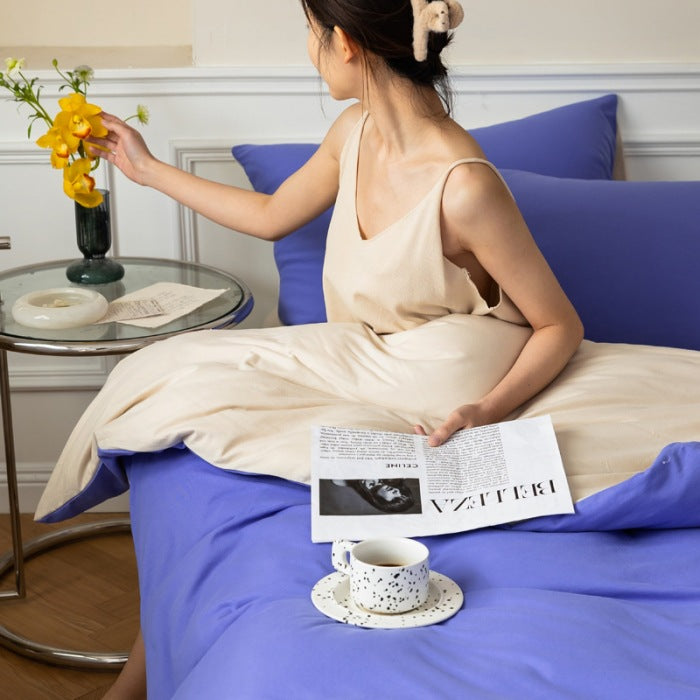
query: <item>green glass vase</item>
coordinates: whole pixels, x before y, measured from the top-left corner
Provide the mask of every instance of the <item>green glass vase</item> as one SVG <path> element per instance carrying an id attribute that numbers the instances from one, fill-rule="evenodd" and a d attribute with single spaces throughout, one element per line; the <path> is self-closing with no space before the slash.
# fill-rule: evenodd
<path id="1" fill-rule="evenodd" d="M 100 190 L 103 196 L 103 202 L 96 207 L 86 208 L 75 201 L 75 213 L 77 244 L 79 249 L 84 256 L 82 260 L 77 260 L 69 265 L 66 271 L 67 278 L 72 282 L 82 284 L 104 284 L 116 281 L 122 278 L 124 274 L 124 267 L 114 259 L 105 257 L 111 246 L 111 222 L 110 199 L 109 191 Z"/>

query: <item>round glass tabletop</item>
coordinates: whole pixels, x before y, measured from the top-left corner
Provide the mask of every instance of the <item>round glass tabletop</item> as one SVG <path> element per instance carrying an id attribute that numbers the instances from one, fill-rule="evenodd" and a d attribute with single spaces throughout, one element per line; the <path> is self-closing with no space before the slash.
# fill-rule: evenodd
<path id="1" fill-rule="evenodd" d="M 0 274 L 0 294 L 3 302 L 0 308 L 0 347 L 7 350 L 53 355 L 116 354 L 130 352 L 157 340 L 191 330 L 225 327 L 239 323 L 251 312 L 254 298 L 247 286 L 240 280 L 225 272 L 196 263 L 150 258 L 120 258 L 119 262 L 124 266 L 125 274 L 121 280 L 109 284 L 84 286 L 101 293 L 108 302 L 158 282 L 172 282 L 205 289 L 226 289 L 224 293 L 193 311 L 158 328 L 144 328 L 124 323 L 111 322 L 58 330 L 32 328 L 18 324 L 12 316 L 12 308 L 17 299 L 31 292 L 62 287 L 84 287 L 68 282 L 65 272 L 70 260 L 52 262 L 12 269 Z"/>

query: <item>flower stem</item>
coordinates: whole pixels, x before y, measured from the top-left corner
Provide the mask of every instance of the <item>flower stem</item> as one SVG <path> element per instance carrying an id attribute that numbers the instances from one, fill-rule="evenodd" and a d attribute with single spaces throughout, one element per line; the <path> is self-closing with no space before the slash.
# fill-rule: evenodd
<path id="1" fill-rule="evenodd" d="M 20 70 L 18 74 L 24 83 L 24 87 L 20 86 L 19 82 L 15 82 L 15 101 L 24 101 L 34 109 L 37 116 L 45 121 L 49 127 L 53 126 L 53 120 L 40 103 L 38 95 L 34 93 L 32 84 Z"/>

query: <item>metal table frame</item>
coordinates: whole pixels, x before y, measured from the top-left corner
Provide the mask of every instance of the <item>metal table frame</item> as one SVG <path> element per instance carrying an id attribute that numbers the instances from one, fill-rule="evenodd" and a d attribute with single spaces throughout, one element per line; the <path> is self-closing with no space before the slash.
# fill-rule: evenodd
<path id="1" fill-rule="evenodd" d="M 25 560 L 66 543 L 97 535 L 105 535 L 130 531 L 129 519 L 119 519 L 65 528 L 22 542 L 19 498 L 7 354 L 8 350 L 33 354 L 71 356 L 127 354 L 154 342 L 189 331 L 232 326 L 242 321 L 250 312 L 253 306 L 253 295 L 244 283 L 228 273 L 197 263 L 185 263 L 153 258 L 119 258 L 127 267 L 130 262 L 144 262 L 192 266 L 198 270 L 219 274 L 240 288 L 241 298 L 238 304 L 227 313 L 190 327 L 171 332 L 154 331 L 153 335 L 88 342 L 60 341 L 0 334 L 0 389 L 7 482 L 12 538 L 12 551 L 0 556 L 0 577 L 14 569 L 14 589 L 0 590 L 0 601 L 10 599 L 22 599 L 26 597 Z M 128 652 L 79 651 L 46 645 L 19 635 L 0 624 L 0 646 L 34 660 L 66 667 L 117 670 L 126 662 Z M 4 274 L 28 274 L 48 266 L 44 264 L 17 268 Z M 50 265 L 65 266 L 71 261 L 61 261 Z"/>

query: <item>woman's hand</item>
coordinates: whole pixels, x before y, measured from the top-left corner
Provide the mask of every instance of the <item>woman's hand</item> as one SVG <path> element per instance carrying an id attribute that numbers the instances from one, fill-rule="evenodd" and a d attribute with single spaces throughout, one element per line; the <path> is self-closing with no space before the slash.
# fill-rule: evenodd
<path id="1" fill-rule="evenodd" d="M 452 411 L 442 425 L 435 429 L 428 438 L 428 444 L 432 447 L 439 446 L 448 440 L 450 436 L 460 429 L 482 426 L 494 421 L 480 404 L 466 404 Z M 422 425 L 415 425 L 413 429 L 415 434 L 422 435 L 428 435 Z"/>
<path id="2" fill-rule="evenodd" d="M 90 150 L 90 156 L 103 158 L 114 164 L 130 179 L 139 184 L 147 184 L 145 177 L 149 164 L 156 160 L 150 152 L 143 138 L 139 132 L 117 117 L 103 112 L 100 116 L 104 125 L 110 131 L 105 138 L 89 138 L 85 140 L 91 145 Z"/>

